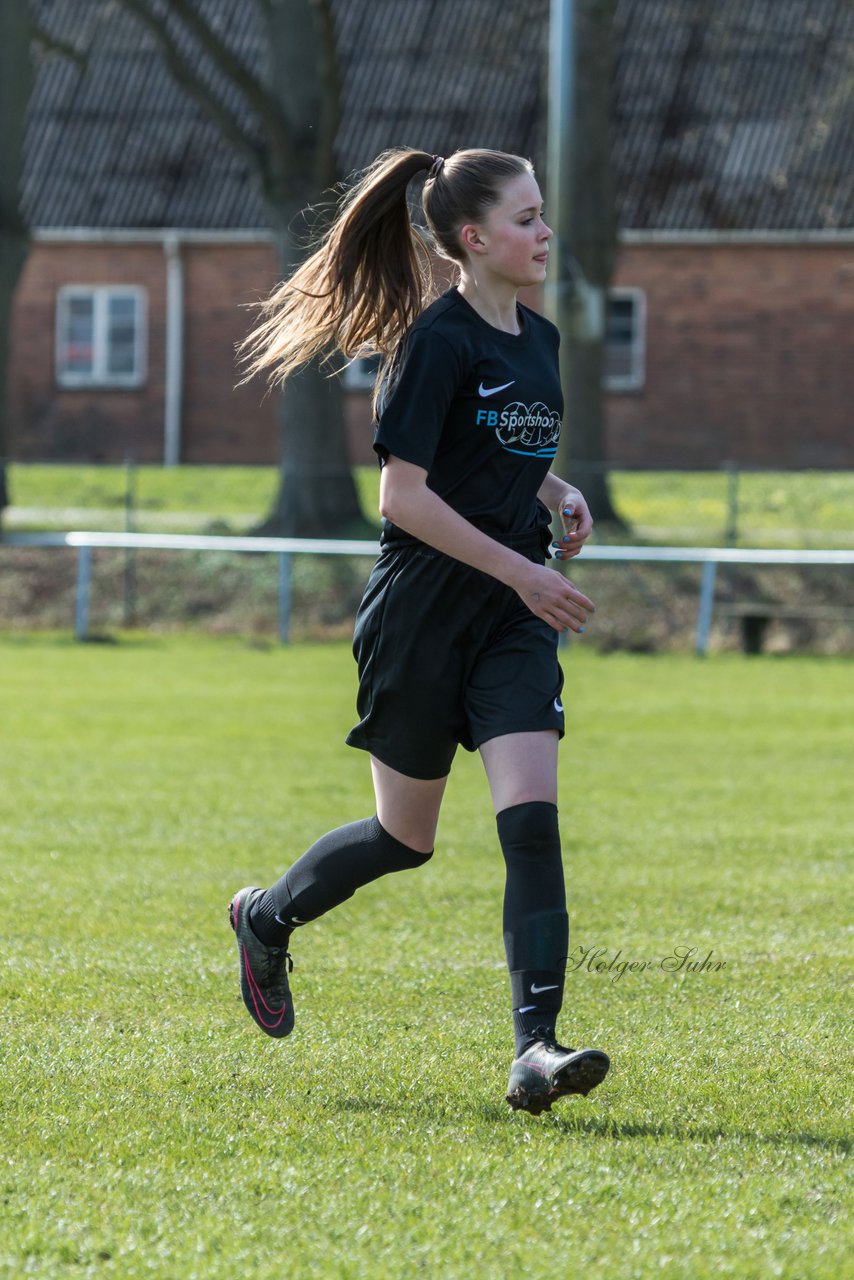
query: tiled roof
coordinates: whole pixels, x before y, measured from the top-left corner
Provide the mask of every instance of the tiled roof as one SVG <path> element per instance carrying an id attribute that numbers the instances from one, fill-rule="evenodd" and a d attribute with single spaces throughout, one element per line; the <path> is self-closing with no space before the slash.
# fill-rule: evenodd
<path id="1" fill-rule="evenodd" d="M 117 4 L 98 0 L 38 0 L 36 7 L 52 35 L 88 53 L 85 71 L 62 55 L 44 57 L 38 73 L 29 124 L 24 189 L 25 207 L 34 226 L 249 228 L 266 226 L 263 206 L 246 163 L 222 139 L 215 125 L 175 82 L 164 65 L 152 36 Z M 253 5 L 241 0 L 205 0 L 196 7 L 218 20 L 222 31 L 247 64 L 259 65 L 261 49 Z M 226 81 L 207 66 L 209 78 L 227 104 L 240 110 L 240 99 Z M 258 128 L 246 109 L 241 114 L 247 135 Z"/>
<path id="2" fill-rule="evenodd" d="M 498 3 L 494 0 L 415 0 L 401 5 L 400 0 L 333 0 L 342 63 L 345 75 L 345 96 L 338 142 L 343 171 L 368 164 L 376 154 L 391 145 L 410 145 L 446 155 L 459 147 L 484 146 L 524 154 L 541 163 L 546 131 L 546 42 L 549 0 L 517 0 L 513 3 Z"/>
<path id="3" fill-rule="evenodd" d="M 854 222 L 854 9 L 850 0 L 617 0 L 614 157 L 620 225 L 625 229 L 692 230 L 852 228 Z M 111 0 L 35 0 L 45 25 L 57 37 L 89 53 L 86 71 L 58 54 L 42 58 L 30 118 L 24 201 L 34 226 L 252 228 L 266 226 L 264 209 L 246 159 L 230 149 L 202 111 L 171 79 L 149 34 Z M 458 146 L 494 146 L 531 155 L 542 170 L 545 135 L 545 76 L 549 0 L 332 0 L 344 81 L 344 101 L 337 147 L 341 175 L 365 165 L 386 146 L 406 144 L 446 154 Z M 259 67 L 263 53 L 253 5 L 245 0 L 195 0 L 248 67 Z M 248 138 L 259 136 L 258 123 L 233 89 L 208 65 L 209 82 L 238 113 Z"/>
<path id="4" fill-rule="evenodd" d="M 635 229 L 816 229 L 854 226 L 854 8 L 850 0 L 618 0 L 615 163 L 622 227 Z"/>

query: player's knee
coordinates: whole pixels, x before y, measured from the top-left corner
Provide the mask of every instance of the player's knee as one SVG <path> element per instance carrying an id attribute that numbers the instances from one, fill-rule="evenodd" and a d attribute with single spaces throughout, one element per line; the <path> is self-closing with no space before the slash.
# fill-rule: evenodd
<path id="1" fill-rule="evenodd" d="M 380 828 L 388 856 L 399 864 L 399 869 L 414 869 L 424 864 L 432 857 L 434 849 L 435 827 L 415 821 L 396 820 L 392 822 L 376 823 Z"/>
<path id="2" fill-rule="evenodd" d="M 509 806 L 498 813 L 496 820 L 500 842 L 506 858 L 541 863 L 560 862 L 561 854 L 557 806 L 551 802 L 531 801 Z"/>

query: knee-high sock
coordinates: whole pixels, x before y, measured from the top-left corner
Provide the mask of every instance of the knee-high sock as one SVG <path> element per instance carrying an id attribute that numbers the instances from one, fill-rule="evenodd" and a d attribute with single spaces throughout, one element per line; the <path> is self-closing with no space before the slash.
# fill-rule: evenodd
<path id="1" fill-rule="evenodd" d="M 351 897 L 357 889 L 386 874 L 424 865 L 433 854 L 416 852 L 390 835 L 374 816 L 341 827 L 328 833 L 315 842 L 265 894 L 258 898 L 250 917 L 253 930 L 262 941 L 271 946 L 285 946 L 293 928 L 317 918 Z"/>
<path id="2" fill-rule="evenodd" d="M 505 948 L 510 978 L 517 1055 L 534 1037 L 535 1029 L 542 1027 L 553 1038 L 557 1016 L 561 1008 L 568 951 L 568 922 L 556 805 L 544 802 L 531 802 L 506 808 L 497 815 L 497 828 L 506 865 L 506 880 L 503 923 Z"/>

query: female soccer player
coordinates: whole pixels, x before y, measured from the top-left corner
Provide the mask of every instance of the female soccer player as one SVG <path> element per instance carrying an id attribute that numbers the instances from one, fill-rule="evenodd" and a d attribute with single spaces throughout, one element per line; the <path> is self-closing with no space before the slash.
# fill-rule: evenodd
<path id="1" fill-rule="evenodd" d="M 506 1096 L 511 1106 L 537 1115 L 563 1094 L 587 1093 L 604 1079 L 610 1061 L 602 1050 L 564 1048 L 555 1039 L 569 945 L 557 807 L 557 755 L 564 724 L 557 645 L 560 631 L 581 631 L 594 606 L 567 578 L 546 567 L 549 509 L 559 513 L 564 531 L 555 556 L 569 559 L 580 551 L 593 526 L 582 494 L 550 472 L 564 410 L 558 371 L 558 331 L 549 321 L 516 301 L 519 289 L 545 280 L 550 235 L 532 165 L 518 156 L 482 149 L 458 151 L 446 159 L 413 149 L 383 152 L 345 197 L 333 225 L 315 252 L 264 304 L 261 323 L 247 341 L 249 373 L 266 369 L 277 382 L 320 353 L 379 351 L 385 358 L 375 401 L 375 448 L 381 464 L 382 547 L 357 614 L 354 647 L 359 673 L 358 722 L 346 741 L 370 753 L 377 813 L 323 835 L 271 888 L 244 887 L 232 899 L 229 916 L 237 938 L 242 996 L 250 1015 L 266 1034 L 281 1038 L 294 1028 L 289 946 L 293 932 L 349 898 L 359 887 L 388 873 L 421 866 L 431 857 L 443 793 L 457 745 L 481 751 L 507 870 L 503 924 L 517 1043 Z M 426 244 L 409 219 L 408 183 L 426 170 L 421 206 L 436 249 L 457 265 L 459 282 L 429 304 Z"/>

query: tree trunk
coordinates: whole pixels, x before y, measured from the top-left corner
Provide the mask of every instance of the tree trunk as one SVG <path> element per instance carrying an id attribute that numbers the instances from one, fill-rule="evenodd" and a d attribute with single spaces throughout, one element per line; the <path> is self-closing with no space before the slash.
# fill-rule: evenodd
<path id="1" fill-rule="evenodd" d="M 20 210 L 20 183 L 23 165 L 23 145 L 26 113 L 31 94 L 33 77 L 30 46 L 32 32 L 30 11 L 27 3 L 10 4 L 0 4 L 0 119 L 3 127 L 0 131 L 0 518 L 9 501 L 6 467 L 10 438 L 9 403 L 7 378 L 11 330 L 12 308 L 16 286 L 28 252 L 28 233 Z"/>
<path id="2" fill-rule="evenodd" d="M 263 64 L 255 75 L 237 60 L 222 29 L 191 0 L 178 0 L 164 7 L 160 0 L 119 0 L 154 36 L 175 79 L 217 126 L 228 145 L 236 147 L 258 180 L 277 242 L 281 275 L 287 276 L 303 258 L 307 229 L 300 214 L 336 182 L 334 144 L 339 118 L 340 83 L 331 0 L 256 0 L 255 9 L 262 37 Z M 326 536 L 370 528 L 362 518 L 349 460 L 339 379 L 328 380 L 329 369 L 308 368 L 289 382 L 281 401 L 281 478 L 277 498 L 258 532 Z M 252 132 L 210 82 L 208 66 L 213 65 L 251 109 L 254 119 Z"/>
<path id="3" fill-rule="evenodd" d="M 331 373 L 331 368 L 314 361 L 287 380 L 279 399 L 280 473 L 277 493 L 271 510 L 254 532 L 268 536 L 302 536 L 306 537 L 367 536 L 373 531 L 363 516 L 349 458 L 344 412 L 344 396 L 340 377 Z M 276 236 L 282 275 L 289 273 L 303 254 L 291 228 L 297 227 L 304 203 L 298 203 L 286 225 Z M 280 203 L 277 214 L 284 212 Z"/>
<path id="4" fill-rule="evenodd" d="M 365 537 L 371 530 L 362 515 L 347 452 L 340 380 L 313 364 L 304 368 L 288 380 L 281 397 L 280 415 L 281 447 L 281 467 L 279 487 L 273 509 L 255 532 L 266 535 L 326 538 L 337 536 Z"/>
<path id="5" fill-rule="evenodd" d="M 571 344 L 569 360 L 573 407 L 570 466 L 572 481 L 583 492 L 597 526 L 611 525 L 615 531 L 627 527 L 612 504 L 606 453 L 604 400 L 602 390 L 603 366 L 603 343 L 601 338 L 580 339 Z M 597 290 L 598 298 L 594 298 L 594 306 L 604 305 L 604 290 Z"/>
<path id="6" fill-rule="evenodd" d="M 596 522 L 625 528 L 612 503 L 608 479 L 603 369 L 607 291 L 612 278 L 617 246 L 617 227 L 612 160 L 611 120 L 613 73 L 613 30 L 616 0 L 575 0 L 576 56 L 575 60 L 574 133 L 570 251 L 576 263 L 569 333 L 564 334 L 561 365 L 567 391 L 569 430 L 559 452 L 555 471 L 569 475 L 584 493 Z"/>
<path id="7" fill-rule="evenodd" d="M 313 199 L 336 183 L 333 141 L 337 129 L 340 88 L 331 13 L 327 0 L 272 0 L 267 12 L 268 60 L 267 81 L 288 129 L 279 148 L 272 147 L 265 191 L 275 229 L 282 276 L 289 274 L 303 258 L 309 229 L 300 215 Z M 281 474 L 274 506 L 257 532 L 287 536 L 325 537 L 366 534 L 371 530 L 361 511 L 348 453 L 344 413 L 344 397 L 340 378 L 314 363 L 287 381 L 280 400 Z"/>

